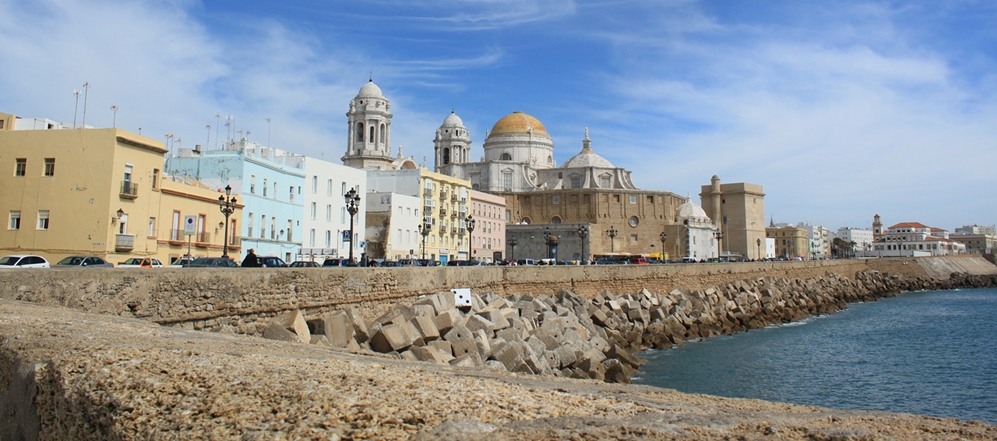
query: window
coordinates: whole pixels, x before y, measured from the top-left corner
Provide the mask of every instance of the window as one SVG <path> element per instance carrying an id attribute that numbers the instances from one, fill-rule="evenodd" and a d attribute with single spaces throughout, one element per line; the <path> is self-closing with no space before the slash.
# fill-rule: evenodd
<path id="1" fill-rule="evenodd" d="M 50 212 L 47 210 L 39 210 L 38 215 L 38 230 L 49 230 L 49 218 Z"/>
<path id="2" fill-rule="evenodd" d="M 327 204 L 326 215 L 326 220 L 327 222 L 331 222 L 332 220 L 332 206 L 331 204 Z"/>
<path id="3" fill-rule="evenodd" d="M 13 230 L 19 230 L 21 221 L 21 213 L 18 209 L 18 211 L 10 211 L 8 229 Z"/>
<path id="4" fill-rule="evenodd" d="M 556 195 L 554 196 L 552 196 L 552 203 L 556 205 L 560 203 L 560 196 Z"/>
<path id="5" fill-rule="evenodd" d="M 636 204 L 637 202 L 637 195 L 630 195 L 629 200 L 630 200 L 630 204 Z"/>
<path id="6" fill-rule="evenodd" d="M 252 238 L 253 232 L 253 219 L 254 217 L 252 212 L 250 212 L 248 218 L 248 232 L 247 236 Z"/>
<path id="7" fill-rule="evenodd" d="M 170 233 L 170 240 L 175 241 L 179 240 L 181 230 L 180 211 L 174 211 L 172 218 L 172 225 Z"/>
<path id="8" fill-rule="evenodd" d="M 604 175 L 600 176 L 600 187 L 603 188 L 610 188 L 611 186 L 611 176 L 609 175 Z"/>
<path id="9" fill-rule="evenodd" d="M 317 176 L 313 176 L 312 183 L 312 190 L 313 194 L 317 194 Z"/>
<path id="10" fill-rule="evenodd" d="M 160 170 L 158 169 L 153 169 L 152 184 L 152 188 L 155 188 L 153 189 L 159 188 L 158 181 L 159 183 L 160 175 Z"/>
<path id="11" fill-rule="evenodd" d="M 55 158 L 45 158 L 44 176 L 54 176 L 55 164 Z"/>
<path id="12" fill-rule="evenodd" d="M 570 175 L 571 188 L 581 188 L 581 177 L 577 175 L 572 175 L 571 177 Z"/>
<path id="13" fill-rule="evenodd" d="M 255 194 L 256 181 L 256 177 L 255 175 L 251 175 L 250 192 L 251 194 Z"/>
<path id="14" fill-rule="evenodd" d="M 503 161 L 509 161 L 513 159 L 509 153 L 502 153 L 499 159 Z"/>
<path id="15" fill-rule="evenodd" d="M 630 237 L 630 241 L 634 243 L 638 242 L 637 241 L 637 236 L 636 234 L 632 234 Z"/>
<path id="16" fill-rule="evenodd" d="M 266 222 L 266 215 L 261 215 L 260 230 L 260 238 L 265 238 Z"/>
<path id="17" fill-rule="evenodd" d="M 267 196 L 267 191 L 268 185 L 267 180 L 265 177 L 263 180 L 263 192 L 262 194 L 264 197 Z"/>
<path id="18" fill-rule="evenodd" d="M 156 236 L 155 229 L 156 223 L 156 219 L 155 217 L 149 217 L 149 222 L 147 236 L 150 237 L 154 237 Z"/>
<path id="19" fill-rule="evenodd" d="M 309 246 L 314 248 L 315 244 L 315 231 L 316 230 L 312 229 L 309 232 Z"/>
<path id="20" fill-rule="evenodd" d="M 276 219 L 275 217 L 271 217 L 270 232 L 270 237 L 272 240 L 276 240 L 277 236 L 276 235 Z"/>
<path id="21" fill-rule="evenodd" d="M 15 168 L 15 176 L 25 176 L 26 170 L 26 158 L 17 158 Z"/>
<path id="22" fill-rule="evenodd" d="M 325 247 L 331 247 L 331 232 L 330 230 L 326 230 L 325 235 Z"/>
<path id="23" fill-rule="evenodd" d="M 314 220 L 316 219 L 317 211 L 317 203 L 313 202 L 312 201 L 310 208 L 310 217 L 313 221 Z"/>

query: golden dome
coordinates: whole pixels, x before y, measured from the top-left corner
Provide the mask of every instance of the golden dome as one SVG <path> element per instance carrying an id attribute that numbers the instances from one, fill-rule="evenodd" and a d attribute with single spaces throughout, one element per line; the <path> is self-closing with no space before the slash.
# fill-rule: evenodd
<path id="1" fill-rule="evenodd" d="M 528 135 L 531 127 L 535 136 L 540 136 L 549 137 L 549 135 L 541 122 L 533 116 L 518 111 L 505 116 L 495 123 L 489 135 Z"/>

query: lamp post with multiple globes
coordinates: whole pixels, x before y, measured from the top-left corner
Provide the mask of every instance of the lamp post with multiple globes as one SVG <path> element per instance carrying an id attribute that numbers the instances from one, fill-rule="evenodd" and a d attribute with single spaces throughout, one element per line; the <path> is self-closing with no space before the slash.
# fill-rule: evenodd
<path id="1" fill-rule="evenodd" d="M 225 219 L 223 243 L 223 253 L 221 257 L 228 258 L 228 237 L 229 217 L 234 211 L 237 203 L 237 199 L 235 196 L 231 196 L 232 187 L 228 184 L 225 188 L 225 195 L 218 198 L 221 213 L 222 213 Z"/>

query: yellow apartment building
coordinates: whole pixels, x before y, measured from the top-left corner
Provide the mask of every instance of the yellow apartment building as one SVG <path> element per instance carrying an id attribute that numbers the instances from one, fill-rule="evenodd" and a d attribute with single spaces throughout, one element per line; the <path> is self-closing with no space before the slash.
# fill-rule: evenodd
<path id="1" fill-rule="evenodd" d="M 175 261 L 186 254 L 194 257 L 220 257 L 224 250 L 225 218 L 220 210 L 218 197 L 224 195 L 223 190 L 209 187 L 199 181 L 173 176 L 164 176 L 155 192 L 159 192 L 161 200 L 160 209 L 156 217 L 150 217 L 146 239 L 155 241 L 158 246 L 155 254 L 163 263 Z M 228 219 L 228 254 L 236 260 L 241 252 L 240 238 L 238 220 L 242 218 L 243 204 L 237 199 L 237 203 Z M 189 216 L 193 218 L 193 234 L 186 234 L 186 220 Z"/>

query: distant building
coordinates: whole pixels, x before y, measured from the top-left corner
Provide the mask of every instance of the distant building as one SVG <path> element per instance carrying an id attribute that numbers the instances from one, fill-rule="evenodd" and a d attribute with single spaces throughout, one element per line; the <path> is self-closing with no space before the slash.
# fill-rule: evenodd
<path id="1" fill-rule="evenodd" d="M 723 236 L 722 240 L 722 255 L 742 256 L 749 259 L 759 258 L 760 244 L 768 234 L 764 222 L 764 193 L 761 185 L 746 183 L 721 184 L 719 176 L 713 175 L 710 185 L 702 186 L 700 195 L 703 208 L 720 229 Z M 806 253 L 801 248 L 800 252 Z"/>
<path id="2" fill-rule="evenodd" d="M 969 225 L 957 228 L 954 230 L 954 234 L 975 235 L 990 235 L 992 236 L 997 235 L 997 229 L 994 225 L 988 226 L 981 226 L 977 224 Z"/>
<path id="3" fill-rule="evenodd" d="M 218 198 L 221 194 L 217 188 L 211 187 L 192 179 L 173 176 L 164 176 L 159 187 L 160 200 L 158 216 L 149 218 L 148 231 L 142 233 L 149 239 L 155 239 L 158 245 L 155 255 L 164 263 L 169 264 L 188 254 L 193 258 L 221 256 L 224 251 L 225 219 L 219 208 Z M 231 258 L 236 259 L 242 249 L 240 231 L 243 203 L 237 196 L 237 204 L 229 218 L 228 239 L 228 251 Z M 194 216 L 193 235 L 186 234 L 185 221 L 188 216 Z"/>
<path id="4" fill-rule="evenodd" d="M 349 248 L 352 243 L 355 258 L 359 258 L 365 253 L 366 239 L 364 233 L 367 201 L 363 193 L 366 189 L 366 171 L 311 157 L 303 157 L 305 181 L 302 197 L 304 212 L 302 218 L 302 246 L 295 259 L 315 261 L 321 263 L 327 258 L 341 258 L 349 256 Z M 350 217 L 346 206 L 345 195 L 351 189 L 355 189 L 361 197 L 359 203 L 360 209 L 354 218 L 354 242 L 344 240 L 349 237 Z"/>
<path id="5" fill-rule="evenodd" d="M 420 197 L 393 192 L 381 192 L 373 191 L 366 194 L 366 232 L 368 257 L 376 259 L 398 260 L 423 258 L 422 238 L 429 235 L 422 236 L 420 228 L 423 218 L 420 213 L 424 205 Z"/>
<path id="6" fill-rule="evenodd" d="M 799 258 L 809 258 L 811 252 L 810 247 L 810 241 L 805 229 L 789 224 L 777 224 L 773 222 L 765 229 L 766 236 L 774 241 L 775 251 L 775 257 L 780 258 L 792 259 Z"/>
<path id="7" fill-rule="evenodd" d="M 810 242 L 810 258 L 819 259 L 826 259 L 831 257 L 831 245 L 828 228 L 817 225 L 813 225 L 807 222 L 800 222 L 797 226 L 804 229 Z"/>
<path id="8" fill-rule="evenodd" d="M 347 150 L 342 159 L 344 165 L 355 168 L 384 170 L 403 169 L 414 169 L 418 167 L 411 158 L 403 158 L 400 146 L 397 157 L 392 157 L 390 139 L 391 123 L 390 102 L 383 94 L 380 88 L 371 80 L 362 87 L 355 98 L 351 102 L 347 115 L 348 129 Z"/>
<path id="9" fill-rule="evenodd" d="M 504 197 L 472 190 L 469 192 L 470 200 L 469 218 L 473 217 L 475 225 L 474 231 L 470 232 L 472 252 L 471 257 L 476 260 L 487 262 L 500 261 L 504 259 L 504 254 L 506 235 L 505 220 L 506 206 Z"/>
<path id="10" fill-rule="evenodd" d="M 851 247 L 848 251 L 853 252 L 868 251 L 872 249 L 872 245 L 874 241 L 874 235 L 873 230 L 853 227 L 841 227 L 834 233 L 834 238 L 839 239 L 847 243 L 852 243 Z"/>
<path id="11" fill-rule="evenodd" d="M 873 248 L 876 255 L 884 257 L 891 256 L 927 256 L 966 254 L 966 247 L 963 243 L 950 239 L 948 231 L 942 229 L 931 227 L 915 222 L 905 222 L 896 224 L 883 231 L 882 240 L 875 242 Z"/>

